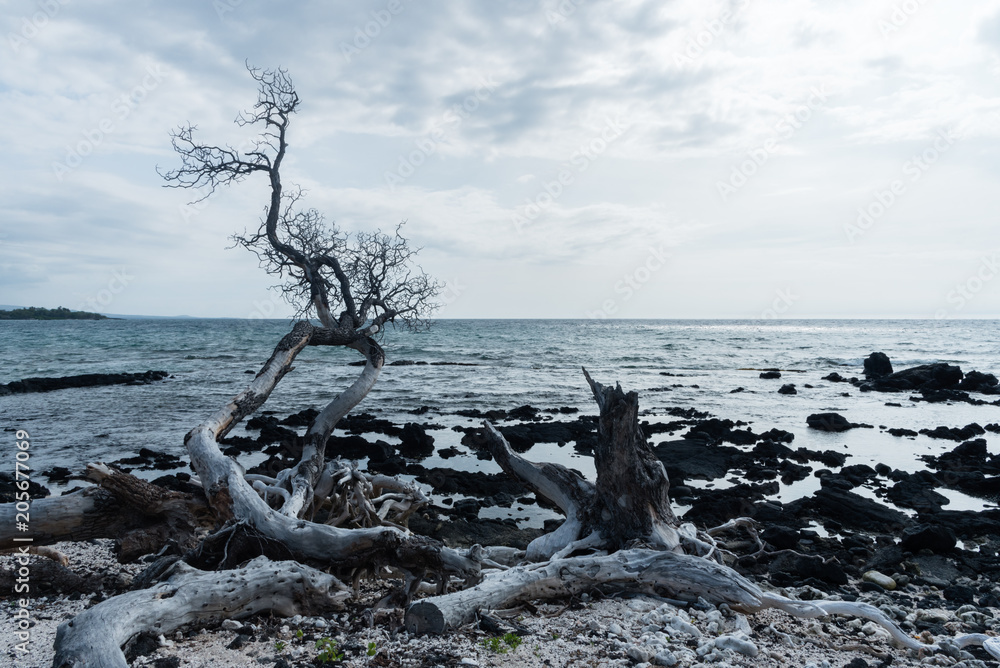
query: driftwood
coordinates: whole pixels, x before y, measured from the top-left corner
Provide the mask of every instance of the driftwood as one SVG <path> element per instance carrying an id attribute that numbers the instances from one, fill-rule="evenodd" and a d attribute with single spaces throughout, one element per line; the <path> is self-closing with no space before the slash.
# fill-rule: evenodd
<path id="1" fill-rule="evenodd" d="M 210 568 L 227 567 L 236 554 L 241 560 L 264 553 L 292 560 L 274 565 L 262 557 L 250 567 L 211 573 L 196 570 L 172 557 L 156 563 L 151 576 L 141 578 L 145 584 L 163 572 L 175 574 L 168 582 L 112 598 L 63 626 L 56 640 L 57 666 L 125 666 L 119 647 L 140 632 L 163 633 L 188 623 L 249 615 L 262 610 L 294 615 L 297 603 L 325 600 L 330 588 L 345 589 L 338 579 L 316 573 L 296 561 L 339 570 L 355 576 L 389 567 L 404 574 L 403 602 L 407 602 L 428 574 L 435 575 L 437 592 L 445 592 L 452 575 L 470 584 L 478 579 L 482 550 L 463 554 L 401 528 L 407 515 L 427 500 L 414 486 L 378 476 L 355 476 L 357 470 L 342 462 L 323 462 L 323 447 L 332 427 L 314 427 L 320 421 L 338 419 L 364 396 L 382 362 L 380 348 L 364 345 L 370 357 L 355 390 L 340 394 L 309 428 L 327 436 L 304 449 L 299 465 L 286 472 L 281 480 L 247 476 L 238 462 L 222 454 L 217 441 L 265 402 L 298 353 L 311 343 L 323 346 L 335 336 L 303 320 L 282 339 L 249 387 L 186 436 L 186 445 L 205 496 L 202 504 L 222 527 L 188 552 L 184 558 Z M 150 484 L 100 465 L 91 471 L 102 486 L 77 495 L 35 502 L 32 509 L 52 507 L 56 519 L 48 539 L 57 540 L 89 535 L 83 530 L 106 509 L 101 500 L 125 499 L 143 515 L 160 515 L 191 500 L 182 495 L 165 491 Z M 297 517 L 313 511 L 320 501 L 337 495 L 345 474 L 360 484 L 358 503 L 347 507 L 364 511 L 353 524 L 362 528 L 344 528 Z M 288 584 L 289 574 L 309 584 L 308 594 L 295 599 L 281 598 L 282 587 Z M 349 594 L 336 593 L 337 602 Z M 159 526 L 172 526 L 160 518 Z"/>
<path id="2" fill-rule="evenodd" d="M 216 572 L 204 572 L 178 562 L 170 572 L 169 579 L 152 587 L 116 596 L 98 604 L 58 627 L 53 668 L 127 668 L 128 664 L 120 647 L 142 631 L 163 636 L 189 624 L 212 624 L 228 618 L 239 619 L 264 611 L 273 611 L 281 615 L 314 614 L 342 608 L 350 593 L 348 588 L 335 577 L 295 562 L 274 562 L 262 557 L 240 569 Z"/>
<path id="3" fill-rule="evenodd" d="M 662 463 L 655 457 L 638 423 L 638 393 L 623 391 L 620 386 L 606 387 L 593 380 L 584 368 L 583 371 L 601 411 L 595 453 L 595 464 L 598 474 L 596 483 L 589 482 L 576 473 L 558 464 L 530 462 L 515 453 L 501 433 L 489 423 L 484 423 L 487 447 L 495 460 L 504 470 L 553 503 L 566 515 L 566 521 L 554 532 L 541 536 L 527 547 L 527 560 L 565 557 L 578 550 L 592 548 L 615 550 L 636 541 L 665 550 L 687 551 L 707 555 L 714 554 L 714 542 L 709 533 L 697 531 L 693 524 L 678 522 L 668 499 L 669 479 Z"/>
<path id="4" fill-rule="evenodd" d="M 34 500 L 31 504 L 31 536 L 33 545 L 42 546 L 64 541 L 78 541 L 99 538 L 115 538 L 120 561 L 131 561 L 142 555 L 158 551 L 165 542 L 172 541 L 182 549 L 188 549 L 196 545 L 199 530 L 214 525 L 214 518 L 202 496 L 171 491 L 100 463 L 88 465 L 87 477 L 98 485 L 67 495 Z M 0 551 L 20 545 L 15 539 L 25 535 L 15 530 L 14 516 L 16 512 L 15 504 L 1 504 L 0 509 Z"/>
<path id="5" fill-rule="evenodd" d="M 245 478 L 243 468 L 219 449 L 218 440 L 240 421 L 264 403 L 277 383 L 290 369 L 295 356 L 309 343 L 314 327 L 307 322 L 300 322 L 282 340 L 250 386 L 214 415 L 189 433 L 186 442 L 192 465 L 198 474 L 210 505 L 218 517 L 246 524 L 262 536 L 285 546 L 291 557 L 338 568 L 350 568 L 392 565 L 420 576 L 427 571 L 438 573 L 441 580 L 453 574 L 468 580 L 475 578 L 479 570 L 479 565 L 434 540 L 417 536 L 390 526 L 349 529 L 302 520 L 296 515 L 306 512 L 312 504 L 314 485 L 308 485 L 309 493 L 302 499 L 293 489 L 279 509 L 272 508 Z M 313 468 L 322 457 L 322 449 L 311 450 L 306 449 L 300 462 L 311 461 L 308 467 L 297 466 L 292 473 L 293 479 L 298 478 L 303 468 Z M 332 403 L 340 405 L 342 395 Z"/>
<path id="6" fill-rule="evenodd" d="M 405 619 L 406 629 L 412 633 L 444 633 L 474 621 L 479 610 L 508 608 L 525 601 L 567 597 L 591 590 L 649 592 L 679 600 L 695 601 L 700 597 L 711 603 L 726 603 L 735 608 L 752 608 L 761 606 L 762 593 L 757 586 L 724 566 L 702 558 L 665 551 L 634 549 L 618 551 L 609 555 L 555 559 L 490 573 L 475 587 L 417 601 L 408 608 Z"/>
<path id="7" fill-rule="evenodd" d="M 868 619 L 885 628 L 895 642 L 910 649 L 940 651 L 941 645 L 922 643 L 902 632 L 886 615 L 869 604 L 841 601 L 797 601 L 763 590 L 727 566 L 709 558 L 720 556 L 711 536 L 721 530 L 752 524 L 745 517 L 704 533 L 679 523 L 666 498 L 669 482 L 661 462 L 655 458 L 638 424 L 638 394 L 598 384 L 583 370 L 601 412 L 595 458 L 598 480 L 593 484 L 563 466 L 531 462 L 515 454 L 499 431 L 484 422 L 487 446 L 500 467 L 558 506 L 568 518 L 561 527 L 529 544 L 526 558 L 543 560 L 488 574 L 480 584 L 464 590 L 430 597 L 411 604 L 404 617 L 407 629 L 415 633 L 444 633 L 472 622 L 481 611 L 511 607 L 523 601 L 564 597 L 592 589 L 657 595 L 680 601 L 703 600 L 748 613 L 775 607 L 795 616 L 811 618 L 837 614 Z M 994 657 L 1000 658 L 1000 639 L 980 634 L 968 634 L 947 640 L 955 646 L 982 645 Z M 592 551 L 591 556 L 570 556 L 579 551 Z M 639 545 L 644 549 L 619 549 Z"/>

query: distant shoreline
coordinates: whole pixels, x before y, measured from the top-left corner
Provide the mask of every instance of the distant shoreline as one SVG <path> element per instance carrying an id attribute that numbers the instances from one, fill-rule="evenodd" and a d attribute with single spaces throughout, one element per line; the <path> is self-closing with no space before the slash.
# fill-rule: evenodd
<path id="1" fill-rule="evenodd" d="M 64 307 L 59 307 L 55 309 L 50 309 L 38 307 L 27 307 L 10 310 L 0 310 L 0 320 L 105 320 L 112 319 L 100 314 L 82 311 L 72 311 Z"/>

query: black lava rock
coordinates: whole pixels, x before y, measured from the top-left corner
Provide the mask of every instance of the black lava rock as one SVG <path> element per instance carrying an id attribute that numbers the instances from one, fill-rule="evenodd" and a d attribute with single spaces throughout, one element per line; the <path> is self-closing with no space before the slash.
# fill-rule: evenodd
<path id="1" fill-rule="evenodd" d="M 893 370 L 890 359 L 883 352 L 872 352 L 864 362 L 864 372 L 867 379 L 876 379 L 885 377 L 893 374 Z"/>
<path id="2" fill-rule="evenodd" d="M 434 438 L 427 433 L 423 426 L 413 423 L 406 423 L 402 429 L 400 435 L 401 442 L 398 447 L 400 454 L 406 457 L 419 458 L 428 456 L 434 452 Z"/>
<path id="3" fill-rule="evenodd" d="M 911 525 L 912 521 L 904 514 L 885 505 L 851 492 L 831 487 L 822 487 L 810 498 L 801 501 L 804 506 L 822 517 L 832 519 L 851 529 L 878 533 L 901 530 Z"/>
<path id="4" fill-rule="evenodd" d="M 864 391 L 875 391 L 890 392 L 894 391 L 956 389 L 963 377 L 963 373 L 960 367 L 942 363 L 934 363 L 902 370 L 883 377 L 870 378 L 859 386 Z"/>
<path id="5" fill-rule="evenodd" d="M 768 526 L 761 534 L 762 539 L 776 548 L 780 550 L 791 549 L 798 545 L 800 538 L 800 534 L 798 530 L 793 528 L 782 526 Z"/>
<path id="6" fill-rule="evenodd" d="M 146 385 L 167 378 L 169 374 L 165 371 L 156 371 L 150 370 L 143 373 L 125 373 L 91 374 L 51 378 L 43 378 L 37 377 L 27 378 L 4 385 L 0 383 L 0 396 L 14 394 L 44 392 L 75 388 L 116 385 Z"/>
<path id="7" fill-rule="evenodd" d="M 455 502 L 454 507 L 456 513 L 467 518 L 476 518 L 482 505 L 477 499 L 464 499 Z"/>
<path id="8" fill-rule="evenodd" d="M 902 535 L 900 545 L 903 549 L 913 552 L 918 552 L 924 548 L 936 553 L 947 552 L 955 548 L 957 541 L 954 531 L 947 526 L 922 524 L 905 530 Z"/>
<path id="9" fill-rule="evenodd" d="M 961 428 L 951 428 L 939 426 L 932 430 L 928 429 L 921 429 L 919 433 L 926 435 L 932 438 L 959 441 L 964 441 L 985 433 L 985 429 L 976 423 L 972 423 Z"/>
<path id="10" fill-rule="evenodd" d="M 966 586 L 952 584 L 945 588 L 942 592 L 946 600 L 953 602 L 960 605 L 969 604 L 974 603 L 976 592 L 973 588 Z"/>
<path id="11" fill-rule="evenodd" d="M 995 375 L 982 373 L 974 370 L 967 372 L 958 386 L 959 390 L 993 393 L 991 392 L 998 384 L 998 380 Z"/>
<path id="12" fill-rule="evenodd" d="M 858 426 L 837 413 L 818 413 L 807 416 L 807 423 L 810 428 L 828 432 L 842 432 Z"/>
<path id="13" fill-rule="evenodd" d="M 318 415 L 319 411 L 315 409 L 309 408 L 290 416 L 280 421 L 278 424 L 296 427 L 308 427 Z"/>
<path id="14" fill-rule="evenodd" d="M 785 384 L 780 387 L 777 393 L 789 395 L 798 393 L 794 384 Z"/>
<path id="15" fill-rule="evenodd" d="M 769 371 L 765 371 L 759 374 L 760 379 L 777 379 L 781 378 L 781 374 L 779 371 L 771 370 Z"/>
<path id="16" fill-rule="evenodd" d="M 794 434 L 790 432 L 774 428 L 760 434 L 759 441 L 771 441 L 775 443 L 791 443 L 794 439 Z"/>
<path id="17" fill-rule="evenodd" d="M 513 419 L 525 421 L 532 421 L 538 419 L 539 409 L 536 408 L 529 405 L 525 405 L 508 411 L 508 419 Z"/>
<path id="18" fill-rule="evenodd" d="M 803 580 L 811 578 L 834 585 L 843 585 L 848 583 L 848 578 L 841 565 L 835 558 L 826 560 L 818 556 L 799 554 L 785 553 L 774 559 L 768 567 L 770 581 L 779 586 L 788 586 L 799 583 Z"/>
<path id="19" fill-rule="evenodd" d="M 682 440 L 661 443 L 653 448 L 655 454 L 663 463 L 670 480 L 685 480 L 693 478 L 707 480 L 712 480 L 726 475 L 737 457 L 742 454 L 740 450 L 729 446 L 713 445 L 691 440 Z"/>

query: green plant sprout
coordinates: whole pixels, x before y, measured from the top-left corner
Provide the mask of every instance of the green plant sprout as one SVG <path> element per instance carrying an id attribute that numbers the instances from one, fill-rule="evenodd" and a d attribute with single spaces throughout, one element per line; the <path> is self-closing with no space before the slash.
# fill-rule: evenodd
<path id="1" fill-rule="evenodd" d="M 336 650 L 336 641 L 328 637 L 324 637 L 316 641 L 316 648 L 320 651 L 316 658 L 322 663 L 330 663 L 342 660 L 345 654 Z"/>

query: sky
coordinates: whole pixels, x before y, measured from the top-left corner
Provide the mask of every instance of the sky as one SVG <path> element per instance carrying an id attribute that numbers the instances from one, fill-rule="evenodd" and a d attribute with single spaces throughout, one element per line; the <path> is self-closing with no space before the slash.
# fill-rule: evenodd
<path id="1" fill-rule="evenodd" d="M 202 193 L 166 188 L 157 172 L 178 166 L 168 132 L 190 121 L 206 143 L 239 145 L 252 135 L 232 122 L 257 96 L 244 65 L 287 68 L 303 103 L 292 124 L 283 180 L 306 188 L 307 202 L 348 232 L 404 226 L 424 269 L 444 283 L 439 318 L 637 318 L 1000 317 L 1000 187 L 1000 0 L 949 3 L 920 0 L 598 2 L 594 0 L 455 2 L 401 0 L 279 3 L 273 0 L 123 1 L 0 0 L 0 303 L 132 314 L 283 318 L 291 313 L 252 254 L 232 246 L 231 234 L 256 228 L 269 194 L 264 177 L 247 179 L 193 205 Z"/>

